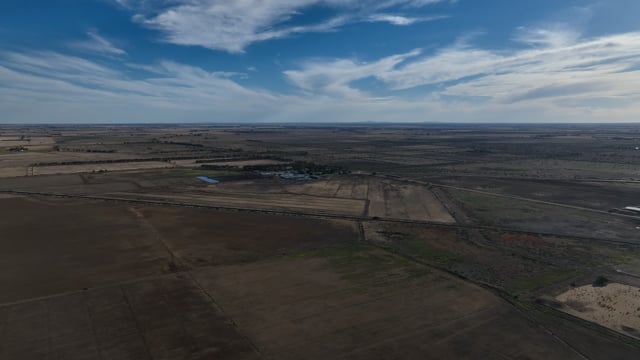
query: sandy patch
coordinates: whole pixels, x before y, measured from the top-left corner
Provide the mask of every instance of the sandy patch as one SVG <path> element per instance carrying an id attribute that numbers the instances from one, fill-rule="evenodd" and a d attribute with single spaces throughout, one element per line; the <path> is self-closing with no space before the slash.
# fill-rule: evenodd
<path id="1" fill-rule="evenodd" d="M 594 287 L 590 285 L 581 286 L 570 290 L 557 296 L 556 299 L 564 304 L 562 310 L 580 318 L 597 323 L 601 325 L 640 339 L 640 288 L 616 283 L 611 283 L 604 287 Z"/>

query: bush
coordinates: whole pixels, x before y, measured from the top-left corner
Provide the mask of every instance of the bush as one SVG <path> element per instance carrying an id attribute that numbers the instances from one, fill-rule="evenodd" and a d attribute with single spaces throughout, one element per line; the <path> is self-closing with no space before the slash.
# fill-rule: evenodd
<path id="1" fill-rule="evenodd" d="M 601 275 L 597 277 L 593 283 L 593 286 L 596 287 L 604 287 L 608 284 L 609 280 L 604 276 Z"/>

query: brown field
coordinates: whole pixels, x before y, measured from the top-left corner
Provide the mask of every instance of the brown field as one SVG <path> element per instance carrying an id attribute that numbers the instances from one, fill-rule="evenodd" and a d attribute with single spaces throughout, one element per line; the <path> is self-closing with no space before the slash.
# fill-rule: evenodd
<path id="1" fill-rule="evenodd" d="M 389 181 L 377 181 L 370 181 L 368 193 L 370 204 L 368 210 L 368 215 L 384 218 L 404 219 L 413 220 L 426 220 L 445 223 L 451 223 L 456 222 L 446 209 L 434 195 L 430 190 L 423 186 L 400 183 Z"/>
<path id="2" fill-rule="evenodd" d="M 339 214 L 361 216 L 367 215 L 373 217 L 451 223 L 456 222 L 437 198 L 424 186 L 407 184 L 374 178 L 358 177 L 333 177 L 325 180 L 309 181 L 292 185 L 268 179 L 248 181 L 231 181 L 205 187 L 193 187 L 185 191 L 169 193 L 160 192 L 144 193 L 114 192 L 109 195 L 120 197 L 161 200 L 218 206 L 255 209 L 288 210 L 316 213 Z"/>
<path id="3" fill-rule="evenodd" d="M 12 329 L 4 332 L 1 338 L 0 359 L 62 359 L 66 360 L 131 359 L 139 360 L 148 359 L 259 359 L 259 355 L 247 340 L 241 336 L 211 300 L 189 277 L 181 275 L 168 275 L 154 279 L 91 290 L 13 305 L 0 307 L 0 329 Z"/>
<path id="4" fill-rule="evenodd" d="M 23 146 L 31 149 L 36 148 L 40 146 L 47 145 L 51 145 L 55 144 L 55 140 L 51 137 L 27 137 L 23 139 L 18 136 L 0 136 L 0 147 L 14 147 Z"/>
<path id="5" fill-rule="evenodd" d="M 168 270 L 174 252 L 188 263 L 225 263 L 254 259 L 302 248 L 311 244 L 319 246 L 351 241 L 357 238 L 354 226 L 347 222 L 282 217 L 245 213 L 222 212 L 160 207 L 140 208 L 125 205 L 44 198 L 9 197 L 0 199 L 1 209 L 11 209 L 12 215 L 0 217 L 3 239 L 17 238 L 21 241 L 0 243 L 0 251 L 5 255 L 2 264 L 6 270 L 0 273 L 0 287 L 13 289 L 0 294 L 0 303 L 8 303 L 27 298 L 35 298 L 49 294 L 99 286 L 125 280 L 162 274 Z M 35 251 L 47 247 L 47 252 Z M 244 227 L 247 222 L 252 227 Z M 42 266 L 45 261 L 49 266 Z"/>
<path id="6" fill-rule="evenodd" d="M 323 220 L 308 218 L 297 218 L 242 212 L 224 212 L 209 210 L 154 207 L 138 209 L 137 214 L 143 223 L 148 224 L 163 240 L 176 256 L 190 265 L 212 265 L 251 261 L 267 257 L 313 248 L 349 243 L 357 240 L 357 231 L 354 222 L 340 220 Z"/>
<path id="7" fill-rule="evenodd" d="M 0 207 L 5 214 L 0 219 L 2 239 L 19 239 L 19 241 L 1 241 L 0 251 L 3 255 L 0 277 L 0 288 L 12 290 L 0 292 L 0 303 L 6 303 L 98 286 L 140 277 L 162 274 L 169 264 L 170 258 L 168 253 L 136 219 L 126 207 L 116 207 L 102 203 L 86 203 L 45 198 L 18 198 L 0 199 Z M 11 211 L 11 217 L 7 216 L 7 211 Z"/>
<path id="8" fill-rule="evenodd" d="M 365 248 L 361 249 L 340 249 L 288 259 L 267 260 L 262 262 L 205 269 L 197 273 L 196 277 L 227 313 L 233 317 L 241 330 L 253 339 L 266 356 L 281 359 L 333 359 L 338 358 L 361 359 L 419 359 L 428 353 L 430 358 L 517 358 L 523 356 L 535 358 L 580 358 L 555 339 L 530 324 L 491 293 L 434 270 L 426 270 L 385 252 Z M 508 347 L 501 346 L 506 341 L 510 342 Z"/>

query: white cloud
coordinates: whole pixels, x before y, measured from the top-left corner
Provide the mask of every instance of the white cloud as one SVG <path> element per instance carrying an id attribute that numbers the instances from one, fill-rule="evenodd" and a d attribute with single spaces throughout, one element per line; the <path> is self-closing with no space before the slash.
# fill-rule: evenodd
<path id="1" fill-rule="evenodd" d="M 367 21 L 372 22 L 386 22 L 395 25 L 400 26 L 404 26 L 411 25 L 418 22 L 424 22 L 447 18 L 444 16 L 422 17 L 408 17 L 399 15 L 385 14 L 379 13 L 381 14 L 374 14 L 369 16 Z"/>
<path id="2" fill-rule="evenodd" d="M 139 13 L 134 16 L 134 20 L 147 27 L 158 30 L 164 34 L 164 41 L 179 45 L 198 46 L 235 53 L 241 52 L 249 45 L 255 42 L 281 38 L 299 33 L 331 31 L 347 23 L 365 21 L 383 21 L 397 25 L 407 25 L 420 21 L 426 21 L 436 19 L 427 17 L 420 18 L 401 15 L 376 14 L 377 12 L 393 7 L 401 6 L 416 8 L 450 0 L 290 0 L 185 0 L 167 1 L 157 0 L 148 2 L 142 7 L 135 8 Z M 310 6 L 325 6 L 336 10 L 335 16 L 313 24 L 293 25 L 287 22 Z M 132 7 L 131 1 L 115 0 L 123 6 Z M 155 11 L 149 11 L 150 4 L 155 4 Z"/>
<path id="3" fill-rule="evenodd" d="M 558 28 L 554 29 L 538 28 L 532 28 L 520 27 L 518 32 L 514 39 L 515 41 L 534 46 L 551 47 L 560 47 L 570 45 L 576 42 L 581 36 L 580 32 L 570 28 Z"/>
<path id="4" fill-rule="evenodd" d="M 87 32 L 88 40 L 83 41 L 79 41 L 71 43 L 72 47 L 86 51 L 97 53 L 105 55 L 117 56 L 126 55 L 126 51 L 119 48 L 114 45 L 108 40 L 97 33 L 97 32 L 92 31 Z"/>
<path id="5" fill-rule="evenodd" d="M 350 87 L 351 82 L 369 77 L 376 77 L 380 74 L 391 72 L 398 65 L 409 58 L 417 56 L 421 51 L 415 50 L 408 53 L 387 57 L 372 63 L 358 62 L 354 60 L 343 59 L 328 61 L 315 61 L 307 62 L 301 70 L 288 70 L 284 72 L 285 76 L 295 85 L 307 91 L 323 93 L 331 95 L 344 96 L 363 96 L 359 90 Z"/>
<path id="6" fill-rule="evenodd" d="M 218 111 L 229 114 L 231 109 L 237 112 L 244 109 L 235 105 L 242 100 L 246 101 L 245 105 L 252 103 L 267 106 L 275 97 L 269 93 L 246 89 L 228 78 L 236 74 L 221 72 L 208 72 L 199 68 L 166 61 L 146 69 L 152 74 L 142 79 L 131 79 L 124 72 L 80 58 L 52 52 L 32 52 L 28 53 L 3 53 L 0 59 L 0 101 L 6 103 L 23 104 L 26 109 L 33 108 L 34 112 L 40 114 L 47 104 L 55 104 L 57 108 L 80 107 L 86 108 L 81 116 L 110 116 L 122 109 L 137 108 L 132 114 L 147 110 L 152 114 L 158 115 L 158 109 L 171 109 L 181 112 L 193 112 L 206 111 L 213 115 Z M 112 108 L 103 114 L 96 113 L 95 108 Z M 244 112 L 251 112 L 250 108 L 245 107 Z"/>
<path id="7" fill-rule="evenodd" d="M 374 78 L 383 83 L 391 90 L 404 90 L 428 86 L 423 93 L 462 99 L 469 98 L 475 101 L 480 98 L 494 104 L 527 103 L 539 103 L 544 100 L 547 105 L 562 106 L 567 102 L 571 107 L 580 102 L 596 108 L 605 99 L 616 99 L 616 104 L 640 102 L 640 33 L 628 33 L 581 40 L 562 33 L 540 30 L 536 34 L 544 34 L 545 41 L 534 41 L 535 47 L 508 51 L 491 51 L 460 44 L 442 49 L 428 56 L 418 56 L 417 51 L 384 58 L 371 63 L 366 63 L 343 59 L 303 63 L 300 69 L 284 72 L 291 82 L 305 91 L 321 93 L 340 98 L 346 94 L 368 96 L 351 85 L 355 81 L 368 78 Z M 595 99 L 591 104 L 586 99 Z"/>
<path id="8" fill-rule="evenodd" d="M 460 43 L 429 54 L 416 50 L 368 62 L 351 59 L 314 60 L 303 63 L 299 69 L 285 71 L 285 76 L 300 92 L 288 95 L 246 87 L 234 80 L 243 74 L 207 70 L 170 61 L 161 61 L 153 65 L 125 64 L 140 70 L 133 79 L 120 62 L 96 61 L 54 52 L 0 52 L 0 102 L 3 106 L 2 122 L 209 122 L 310 121 L 517 121 L 540 122 L 637 121 L 640 105 L 640 33 L 626 33 L 591 39 L 579 39 L 565 45 L 538 45 L 517 50 L 491 51 Z M 356 81 L 373 78 L 385 91 L 385 96 L 358 89 Z M 411 96 L 401 96 L 393 90 L 411 90 Z"/>

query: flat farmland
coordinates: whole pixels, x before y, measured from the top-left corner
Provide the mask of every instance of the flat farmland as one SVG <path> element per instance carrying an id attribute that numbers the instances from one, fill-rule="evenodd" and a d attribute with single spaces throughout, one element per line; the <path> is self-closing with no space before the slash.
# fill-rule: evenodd
<path id="1" fill-rule="evenodd" d="M 355 224 L 347 221 L 329 221 L 312 219 L 283 217 L 250 213 L 223 212 L 211 210 L 155 207 L 142 208 L 112 203 L 39 197 L 3 196 L 0 200 L 0 207 L 6 214 L 0 218 L 0 251 L 3 255 L 0 259 L 0 287 L 12 290 L 0 292 L 0 304 L 116 283 L 133 279 L 159 275 L 171 271 L 179 260 L 174 254 L 178 254 L 186 265 L 230 263 L 251 260 L 309 247 L 354 241 L 358 238 Z"/>
<path id="2" fill-rule="evenodd" d="M 298 194 L 305 194 L 317 196 L 359 199 L 367 199 L 367 195 L 369 184 L 368 178 L 362 177 L 355 177 L 333 177 L 327 180 L 322 180 L 301 184 L 289 185 L 285 187 L 285 191 Z"/>
<path id="3" fill-rule="evenodd" d="M 339 189 L 342 185 L 340 181 L 330 180 L 322 180 L 320 181 L 315 181 L 307 183 L 300 184 L 290 185 L 286 187 L 287 191 L 297 194 L 307 194 L 317 196 L 329 197 L 333 197 L 337 193 Z M 347 197 L 351 198 L 350 193 Z M 367 187 L 366 183 L 362 185 Z"/>
<path id="4" fill-rule="evenodd" d="M 514 160 L 490 163 L 483 162 L 472 164 L 442 166 L 443 173 L 458 174 L 487 175 L 510 177 L 520 177 L 566 179 L 580 178 L 585 179 L 623 179 L 632 180 L 638 178 L 638 165 L 626 163 L 612 163 L 597 161 L 583 161 L 552 159 L 520 159 Z"/>
<path id="5" fill-rule="evenodd" d="M 437 358 L 516 358 L 524 356 L 535 358 L 577 359 L 581 357 L 544 331 L 534 326 L 498 298 L 489 292 L 440 272 L 422 267 L 380 250 L 359 246 L 349 246 L 302 254 L 295 257 L 264 261 L 251 264 L 202 269 L 194 275 L 203 286 L 234 319 L 240 330 L 250 336 L 268 358 L 289 359 L 381 359 L 400 358 L 404 359 Z"/>
<path id="6" fill-rule="evenodd" d="M 13 136 L 0 136 L 0 147 L 21 147 L 31 148 L 43 146 L 49 146 L 55 144 L 55 140 L 51 137 L 41 137 L 33 136 L 35 137 Z"/>
<path id="7" fill-rule="evenodd" d="M 162 274 L 169 264 L 170 256 L 154 236 L 141 225 L 129 208 L 110 204 L 45 198 L 12 197 L 0 199 L 0 208 L 4 212 L 0 219 L 0 266 L 3 270 L 0 274 L 0 287 L 7 290 L 0 292 L 0 304 L 53 294 L 79 290 L 134 278 Z"/>
<path id="8" fill-rule="evenodd" d="M 640 204 L 640 183 L 606 182 L 591 182 L 587 181 L 573 182 L 557 180 L 513 179 L 488 178 L 469 176 L 463 177 L 429 178 L 429 181 L 433 183 L 489 192 L 498 194 L 509 195 L 570 205 L 606 211 L 636 204 Z M 569 186 L 574 191 L 566 191 Z"/>
<path id="9" fill-rule="evenodd" d="M 0 360 L 104 359 L 175 359 L 638 359 L 640 354 L 639 325 L 628 318 L 637 315 L 640 257 L 640 218 L 609 210 L 639 203 L 638 186 L 640 133 L 635 125 L 596 126 L 586 125 L 323 125 L 311 126 L 256 125 L 238 126 L 0 126 Z M 605 275 L 610 284 L 593 291 L 592 282 Z M 32 138 L 26 151 L 8 150 Z M 214 177 L 219 183 L 207 184 L 196 177 Z M 246 165 L 265 165 L 264 171 L 256 171 Z"/>
<path id="10" fill-rule="evenodd" d="M 456 221 L 453 218 L 442 204 L 429 189 L 423 186 L 389 181 L 372 179 L 369 183 L 369 189 L 368 193 L 369 201 L 368 215 L 384 218 L 404 219 L 413 220 L 425 220 L 446 223 L 452 223 Z"/>
<path id="11" fill-rule="evenodd" d="M 67 174 L 63 175 L 41 176 L 34 176 L 28 177 L 24 176 L 16 177 L 0 177 L 0 190 L 23 190 L 46 191 L 51 191 L 61 187 L 82 187 L 84 184 L 82 177 L 78 174 Z"/>
<path id="12" fill-rule="evenodd" d="M 231 264 L 237 262 L 246 262 L 312 248 L 351 243 L 359 239 L 355 223 L 343 220 L 327 220 L 270 215 L 242 212 L 229 212 L 203 209 L 168 207 L 143 207 L 136 210 L 141 221 L 145 222 L 155 232 L 177 257 L 183 260 L 189 266 L 202 265 Z"/>
<path id="13" fill-rule="evenodd" d="M 600 212 L 565 207 L 497 196 L 458 189 L 447 189 L 447 193 L 475 218 L 479 223 L 484 224 L 537 232 L 560 234 L 568 236 L 589 237 L 593 238 L 637 242 L 639 231 L 635 228 L 640 225 L 638 219 Z"/>
<path id="14" fill-rule="evenodd" d="M 86 360 L 100 359 L 129 360 L 166 359 L 259 359 L 259 355 L 249 342 L 232 325 L 206 294 L 186 275 L 168 275 L 155 279 L 91 290 L 23 303 L 0 308 L 0 337 L 0 358 L 28 360 L 33 359 Z"/>
<path id="15" fill-rule="evenodd" d="M 317 213 L 326 213 L 356 215 L 362 215 L 365 205 L 365 201 L 353 199 L 327 198 L 309 196 L 278 194 L 261 194 L 241 193 L 235 194 L 185 193 L 181 194 L 161 193 L 148 194 L 114 193 L 113 196 L 126 196 L 143 199 L 171 201 L 206 205 L 253 209 L 262 209 L 292 211 L 299 211 Z"/>
<path id="16" fill-rule="evenodd" d="M 104 171 L 118 171 L 135 170 L 148 169 L 169 168 L 175 166 L 167 162 L 155 161 L 146 161 L 144 162 L 133 162 L 111 163 L 92 164 L 72 165 L 40 166 L 36 166 L 32 167 L 31 175 L 46 175 L 59 174 L 82 173 L 86 173 Z"/>
<path id="17" fill-rule="evenodd" d="M 139 169 L 161 168 L 175 166 L 169 163 L 157 161 L 142 162 L 138 161 L 134 162 L 127 162 L 107 163 L 110 161 L 125 161 L 139 158 L 136 154 L 120 153 L 113 154 L 105 153 L 69 152 L 44 152 L 28 151 L 26 152 L 0 154 L 0 178 L 5 177 L 17 177 L 39 175 L 61 174 L 91 172 L 103 170 L 112 171 L 117 171 Z M 85 164 L 63 164 L 69 162 L 88 162 Z M 101 161 L 106 162 L 92 164 L 92 162 Z M 43 164 L 56 164 L 54 165 L 41 165 Z"/>
<path id="18" fill-rule="evenodd" d="M 349 177 L 333 177 L 329 179 L 291 184 L 266 179 L 259 181 L 231 181 L 205 187 L 192 187 L 186 191 L 169 193 L 164 192 L 124 193 L 117 192 L 110 194 L 117 197 L 161 200 L 229 207 L 337 214 L 360 216 L 364 215 L 383 218 L 451 223 L 456 222 L 437 197 L 425 186 L 363 176 L 351 176 Z"/>
<path id="19" fill-rule="evenodd" d="M 597 269 L 628 262 L 639 257 L 636 246 L 630 245 L 613 247 L 601 244 L 596 241 L 579 240 L 557 236 L 546 236 L 503 232 L 481 231 L 473 229 L 464 229 L 438 228 L 426 225 L 413 225 L 378 222 L 364 222 L 364 229 L 367 240 L 393 251 L 429 264 L 483 284 L 489 284 L 517 296 L 526 296 L 557 283 L 572 279 L 581 282 L 580 275 L 591 274 L 590 268 Z"/>

